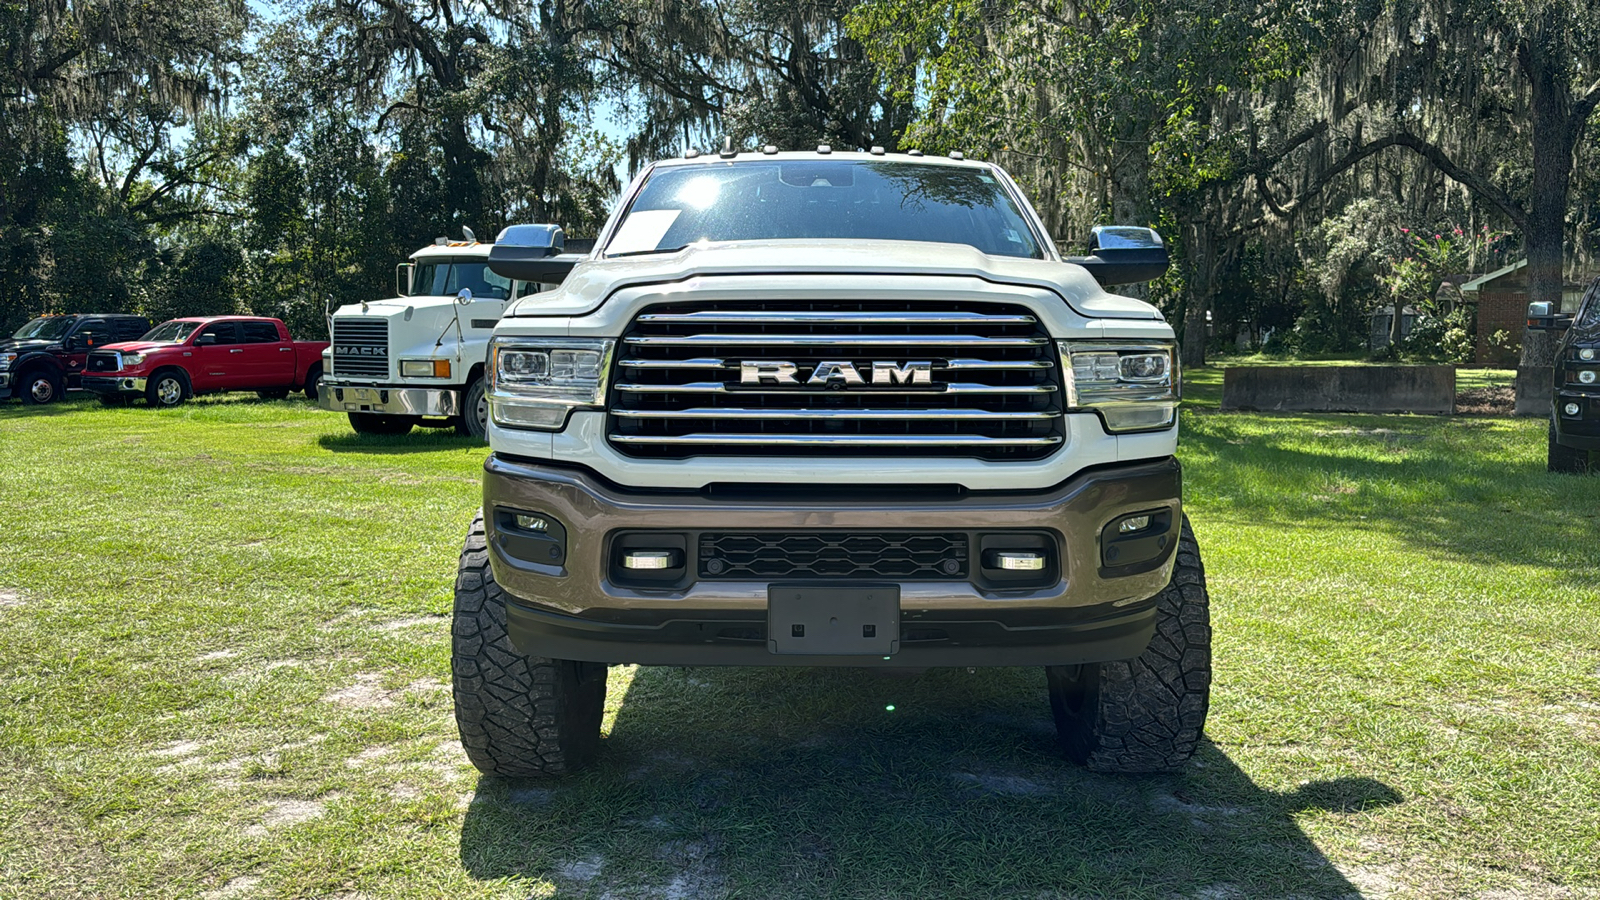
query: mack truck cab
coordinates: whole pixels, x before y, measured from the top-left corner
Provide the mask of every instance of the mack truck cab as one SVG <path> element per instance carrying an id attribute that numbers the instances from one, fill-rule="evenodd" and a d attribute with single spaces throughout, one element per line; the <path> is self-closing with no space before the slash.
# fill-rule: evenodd
<path id="1" fill-rule="evenodd" d="M 510 302 L 549 287 L 538 282 L 518 281 L 495 274 L 486 264 L 492 243 L 479 242 L 469 235 L 456 242 L 443 238 L 414 252 L 396 271 L 396 297 L 341 306 L 330 314 L 330 346 L 324 353 L 324 381 L 317 401 L 324 409 L 345 413 L 357 433 L 402 435 L 418 425 L 454 428 L 485 441 L 488 417 L 484 368 L 490 334 Z"/>

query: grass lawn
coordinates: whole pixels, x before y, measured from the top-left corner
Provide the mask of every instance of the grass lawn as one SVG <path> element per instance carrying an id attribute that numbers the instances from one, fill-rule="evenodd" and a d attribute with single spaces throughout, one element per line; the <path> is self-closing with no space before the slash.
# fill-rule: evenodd
<path id="1" fill-rule="evenodd" d="M 1544 423 L 1515 419 L 1226 414 L 1192 404 L 1182 420 L 1188 506 L 1208 567 L 1216 635 L 1216 679 L 1207 743 L 1187 772 L 1167 778 L 1089 776 L 1058 757 L 1039 670 L 941 670 L 901 677 L 852 670 L 612 669 L 601 762 L 589 773 L 553 785 L 480 780 L 457 746 L 448 687 L 448 616 L 457 549 L 476 504 L 484 449 L 445 433 L 369 439 L 301 401 L 258 402 L 233 395 L 163 411 L 72 402 L 44 409 L 0 408 L 0 897 L 702 897 L 1577 897 L 1600 897 L 1600 481 L 1544 474 Z"/>

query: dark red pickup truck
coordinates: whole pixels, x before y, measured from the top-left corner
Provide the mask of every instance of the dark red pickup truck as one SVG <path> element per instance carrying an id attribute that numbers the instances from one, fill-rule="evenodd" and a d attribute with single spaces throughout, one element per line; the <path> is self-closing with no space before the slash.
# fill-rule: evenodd
<path id="1" fill-rule="evenodd" d="M 260 317 L 230 316 L 174 319 L 159 325 L 138 341 L 110 344 L 89 354 L 81 386 L 100 395 L 103 402 L 116 403 L 142 394 L 151 406 L 172 407 L 199 393 L 227 391 L 254 391 L 266 399 L 283 399 L 293 390 L 302 390 L 314 400 L 322 374 L 322 353 L 328 341 L 293 341 L 281 320 Z"/>

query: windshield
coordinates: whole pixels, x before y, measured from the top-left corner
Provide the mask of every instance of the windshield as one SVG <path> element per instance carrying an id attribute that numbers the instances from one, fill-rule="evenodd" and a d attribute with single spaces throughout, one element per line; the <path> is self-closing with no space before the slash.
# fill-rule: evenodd
<path id="1" fill-rule="evenodd" d="M 203 323 L 190 321 L 172 320 L 159 325 L 144 335 L 140 340 L 154 342 L 183 342 Z"/>
<path id="2" fill-rule="evenodd" d="M 23 339 L 56 340 L 66 336 L 77 318 L 73 316 L 48 316 L 33 319 L 24 325 L 13 334 L 14 339 Z"/>
<path id="3" fill-rule="evenodd" d="M 488 270 L 487 261 L 480 257 L 464 259 L 430 259 L 417 261 L 412 283 L 412 294 L 419 296 L 456 296 L 462 288 L 470 289 L 475 299 L 507 300 L 510 296 L 510 280 Z"/>
<path id="4" fill-rule="evenodd" d="M 634 201 L 607 246 L 608 256 L 671 251 L 698 241 L 741 241 L 771 239 L 895 240 L 965 244 L 992 255 L 1033 258 L 1044 257 L 1039 242 L 1019 208 L 994 173 L 982 168 L 883 161 L 808 160 L 662 167 L 654 172 Z"/>

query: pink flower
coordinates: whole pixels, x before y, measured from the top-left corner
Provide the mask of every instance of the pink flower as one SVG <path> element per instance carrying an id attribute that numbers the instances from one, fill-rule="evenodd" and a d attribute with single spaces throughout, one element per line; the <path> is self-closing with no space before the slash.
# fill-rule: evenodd
<path id="1" fill-rule="evenodd" d="M 1454 234 L 1459 236 L 1465 232 L 1460 228 L 1458 227 L 1454 229 Z"/>
<path id="2" fill-rule="evenodd" d="M 1406 234 L 1410 234 L 1410 229 L 1406 228 L 1400 228 L 1401 232 Z"/>
<path id="3" fill-rule="evenodd" d="M 1440 240 L 1442 239 L 1440 234 L 1436 234 L 1433 236 L 1434 240 Z"/>

